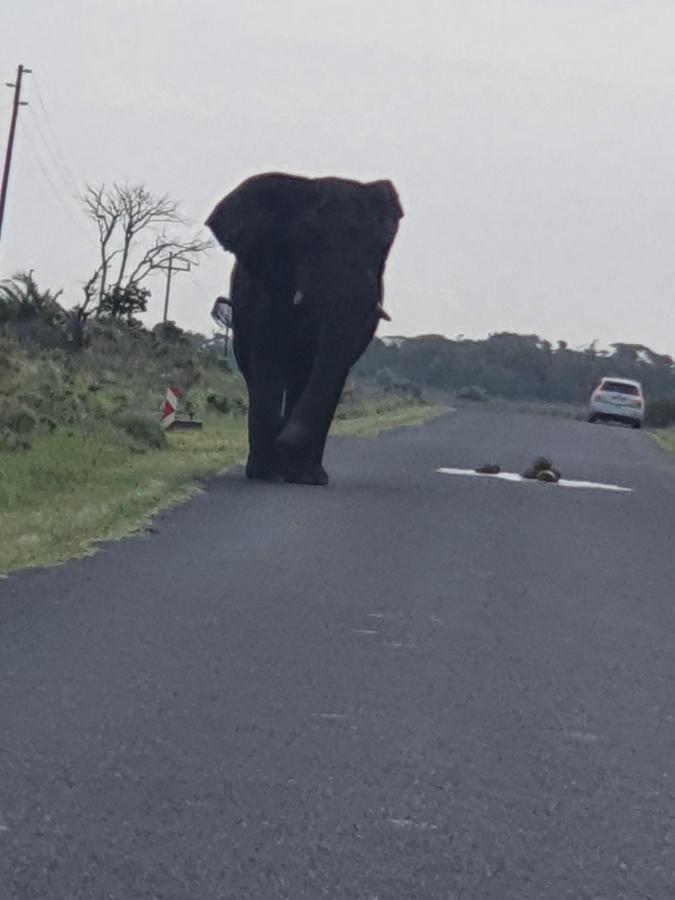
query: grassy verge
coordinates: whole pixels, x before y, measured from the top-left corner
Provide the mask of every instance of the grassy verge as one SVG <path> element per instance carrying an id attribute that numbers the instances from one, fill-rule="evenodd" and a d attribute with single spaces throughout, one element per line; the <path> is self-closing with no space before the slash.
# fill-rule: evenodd
<path id="1" fill-rule="evenodd" d="M 675 453 L 675 429 L 665 429 L 653 431 L 651 433 L 658 443 L 665 449 Z"/>
<path id="2" fill-rule="evenodd" d="M 524 413 L 532 415 L 537 415 L 559 417 L 581 421 L 586 421 L 588 413 L 587 409 L 582 406 L 560 402 L 556 403 L 540 401 L 527 401 L 505 400 L 497 398 L 488 401 L 491 407 L 502 411 Z"/>
<path id="3" fill-rule="evenodd" d="M 29 566 L 52 564 L 90 552 L 96 540 L 118 538 L 141 528 L 160 508 L 179 502 L 199 490 L 199 480 L 243 460 L 246 452 L 246 433 L 243 419 L 226 416 L 209 416 L 202 432 L 170 434 L 167 449 L 150 450 L 134 442 L 117 430 L 100 428 L 87 432 L 83 429 L 61 430 L 34 439 L 27 453 L 0 453 L 0 573 Z M 401 406 L 373 413 L 363 410 L 359 416 L 336 421 L 334 434 L 372 436 L 387 428 L 417 424 L 443 411 L 441 407 Z"/>
<path id="4" fill-rule="evenodd" d="M 449 407 L 412 405 L 373 413 L 367 413 L 358 417 L 352 417 L 342 420 L 336 420 L 332 425 L 331 433 L 337 436 L 347 436 L 366 437 L 375 436 L 384 431 L 400 427 L 418 425 L 447 411 Z"/>

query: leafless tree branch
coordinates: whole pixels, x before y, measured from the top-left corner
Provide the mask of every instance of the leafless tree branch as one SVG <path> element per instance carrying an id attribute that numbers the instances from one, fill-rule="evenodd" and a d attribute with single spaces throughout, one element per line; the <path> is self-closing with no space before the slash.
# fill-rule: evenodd
<path id="1" fill-rule="evenodd" d="M 153 271 L 166 265 L 171 257 L 176 261 L 198 264 L 199 257 L 210 248 L 211 242 L 198 235 L 182 238 L 167 234 L 167 228 L 184 228 L 188 224 L 180 214 L 177 204 L 166 195 L 155 196 L 143 185 L 116 184 L 109 186 L 87 186 L 81 199 L 84 210 L 96 227 L 98 235 L 99 263 L 83 288 L 85 299 L 80 308 L 84 317 L 101 308 L 103 298 L 110 289 L 118 291 L 139 286 Z"/>

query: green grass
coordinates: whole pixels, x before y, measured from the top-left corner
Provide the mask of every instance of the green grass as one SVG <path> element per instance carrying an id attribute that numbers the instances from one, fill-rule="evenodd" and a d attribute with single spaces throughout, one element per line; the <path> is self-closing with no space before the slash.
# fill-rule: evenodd
<path id="1" fill-rule="evenodd" d="M 651 433 L 656 440 L 663 448 L 672 452 L 675 452 L 675 429 L 665 429 L 653 431 Z"/>
<path id="2" fill-rule="evenodd" d="M 419 424 L 450 410 L 446 407 L 438 406 L 411 405 L 374 412 L 366 412 L 362 415 L 354 416 L 341 420 L 336 420 L 332 425 L 331 433 L 337 436 L 369 437 L 376 436 L 382 432 L 394 428 L 412 426 Z"/>
<path id="3" fill-rule="evenodd" d="M 244 460 L 246 452 L 246 427 L 242 417 L 207 416 L 203 431 L 170 434 L 167 449 L 149 449 L 123 430 L 101 425 L 91 428 L 76 426 L 33 437 L 30 451 L 22 453 L 0 452 L 0 573 L 31 566 L 54 564 L 92 551 L 97 540 L 120 538 L 143 527 L 160 509 L 182 501 L 199 490 L 199 480 Z M 417 424 L 444 411 L 441 407 L 399 405 L 377 411 L 355 410 L 355 417 L 336 420 L 333 434 L 369 436 L 388 428 Z"/>

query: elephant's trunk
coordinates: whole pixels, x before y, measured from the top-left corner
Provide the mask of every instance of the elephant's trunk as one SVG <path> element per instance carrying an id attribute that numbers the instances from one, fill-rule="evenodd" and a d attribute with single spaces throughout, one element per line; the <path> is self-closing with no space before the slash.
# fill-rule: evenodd
<path id="1" fill-rule="evenodd" d="M 307 383 L 277 441 L 280 446 L 300 454 L 313 464 L 321 464 L 326 438 L 350 368 L 370 343 L 382 312 L 380 302 L 376 308 L 378 313 L 373 317 L 373 305 L 370 313 L 362 319 L 360 333 L 355 334 L 333 323 L 333 327 L 326 328 L 318 344 L 317 351 Z"/>

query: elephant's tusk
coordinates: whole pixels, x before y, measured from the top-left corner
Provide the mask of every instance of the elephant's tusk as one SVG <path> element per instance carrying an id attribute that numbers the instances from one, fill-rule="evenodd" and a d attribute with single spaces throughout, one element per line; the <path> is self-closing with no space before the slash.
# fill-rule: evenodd
<path id="1" fill-rule="evenodd" d="M 386 321 L 390 322 L 392 321 L 390 315 L 381 307 L 383 306 L 378 306 L 378 316 Z"/>

